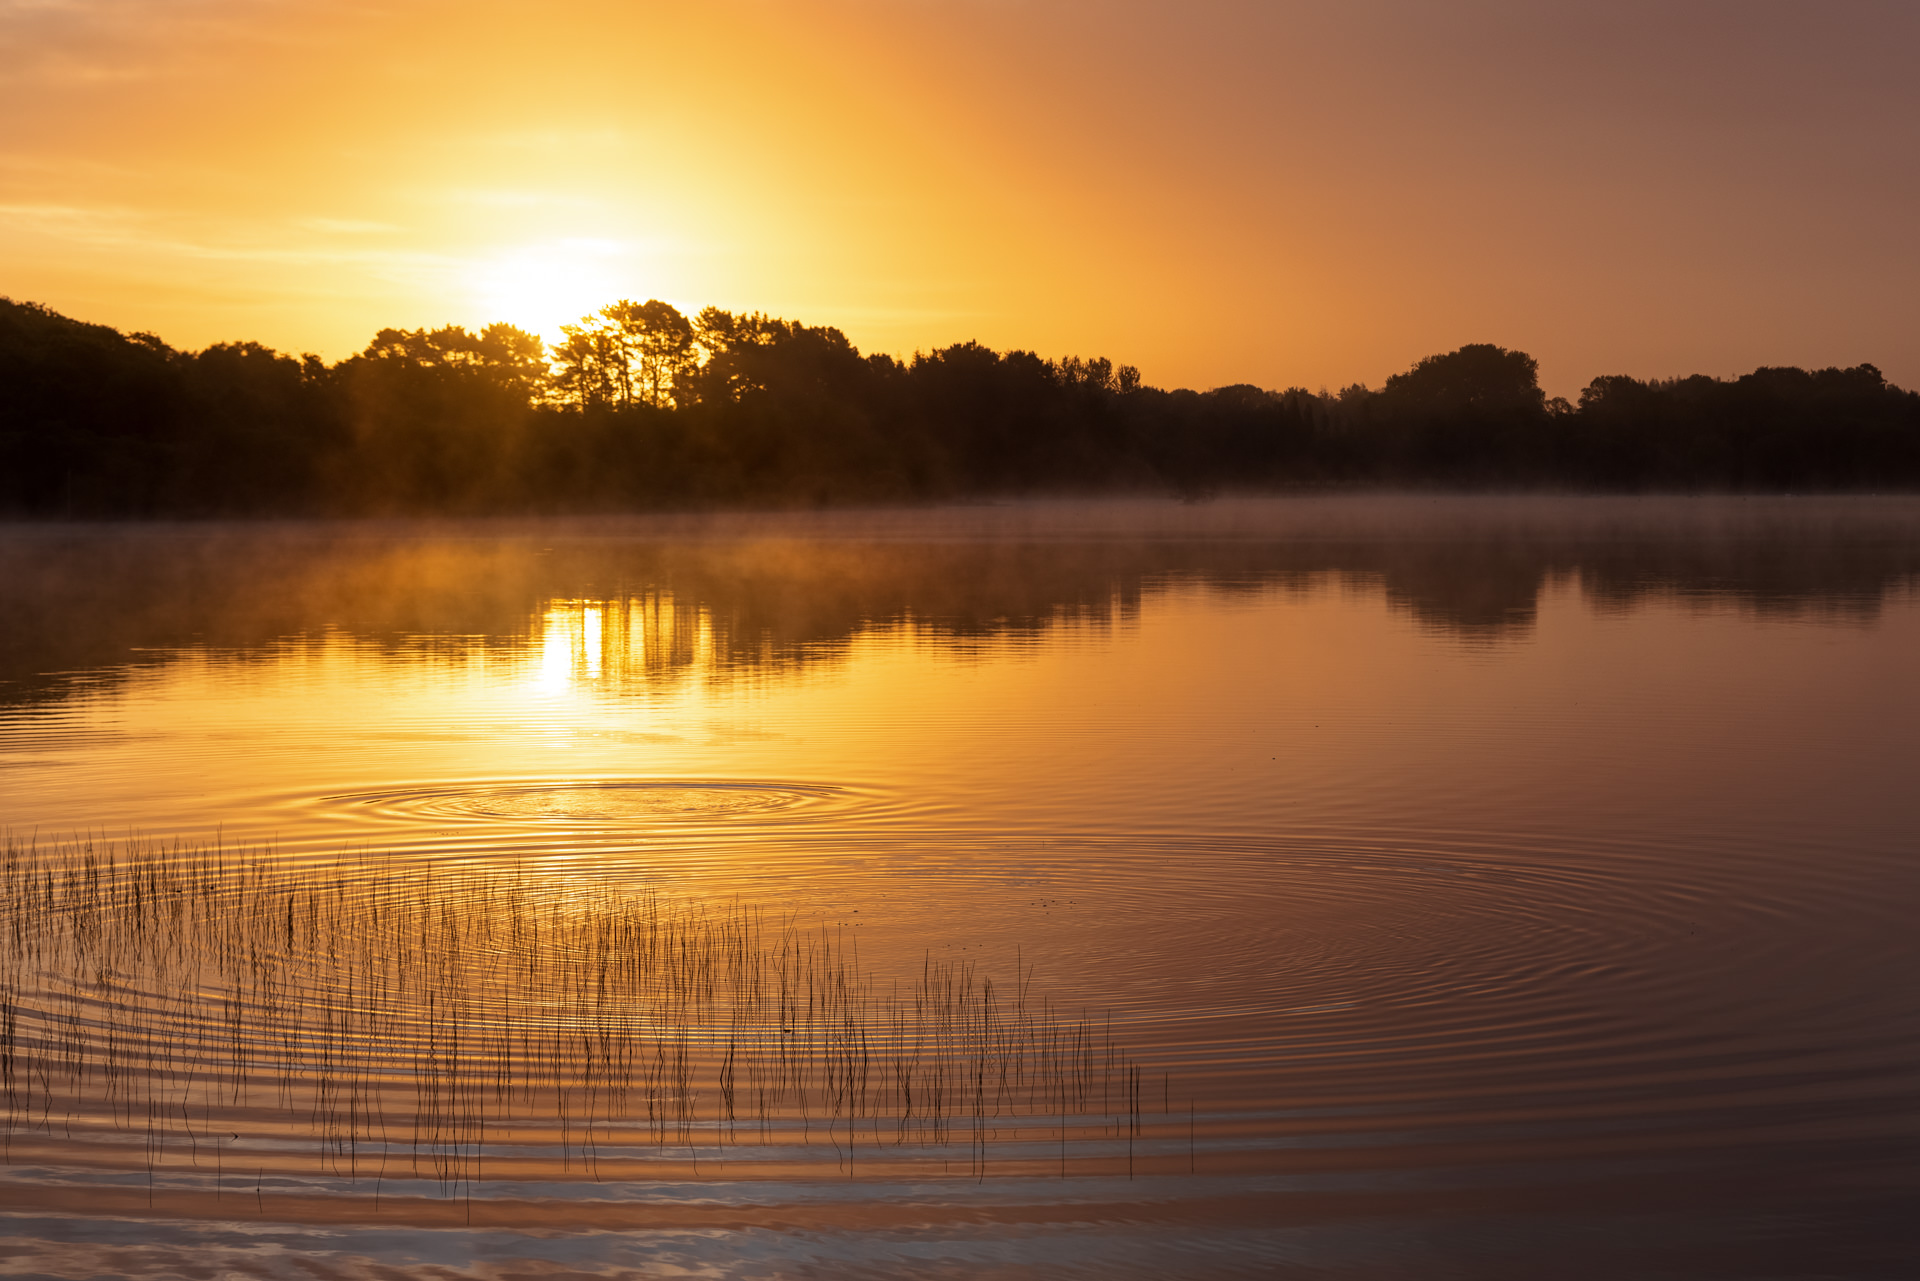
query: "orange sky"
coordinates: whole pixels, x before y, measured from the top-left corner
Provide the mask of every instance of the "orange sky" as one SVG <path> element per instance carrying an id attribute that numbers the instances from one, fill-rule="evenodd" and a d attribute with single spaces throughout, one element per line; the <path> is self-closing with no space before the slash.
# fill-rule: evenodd
<path id="1" fill-rule="evenodd" d="M 340 358 L 382 327 L 511 320 L 542 331 L 619 296 L 765 310 L 844 328 L 860 347 L 902 353 L 963 339 L 1130 361 L 1157 385 L 1373 385 L 1422 356 L 1477 340 L 1524 348 L 1540 358 L 1549 389 L 1569 395 L 1594 374 L 1741 373 L 1761 363 L 1876 363 L 1905 386 L 1920 377 L 1920 7 L 1901 1 L 1543 4 L 1359 0 L 1339 6 L 1244 0 L 795 0 L 670 6 L 627 0 L 547 6 L 479 0 L 0 0 L 0 293 L 191 346 L 241 337 Z"/>

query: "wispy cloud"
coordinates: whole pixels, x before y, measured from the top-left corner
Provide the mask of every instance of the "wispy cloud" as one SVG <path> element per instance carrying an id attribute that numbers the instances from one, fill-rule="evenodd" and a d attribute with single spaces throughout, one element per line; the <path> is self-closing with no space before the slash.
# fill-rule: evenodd
<path id="1" fill-rule="evenodd" d="M 282 47 L 309 50 L 334 42 L 346 23 L 360 17 L 388 12 L 397 6 L 333 0 L 323 10 L 302 0 L 0 0 L 0 86 L 88 87 L 166 78 L 182 79 L 228 69 L 240 48 Z"/>
<path id="2" fill-rule="evenodd" d="M 458 270 L 469 262 L 458 256 L 403 247 L 383 247 L 338 243 L 337 233 L 389 230 L 384 224 L 322 219 L 302 220 L 309 236 L 286 240 L 259 226 L 202 229 L 201 235 L 172 224 L 177 220 L 128 207 L 67 205 L 50 203 L 0 203 L 0 236 L 28 235 L 55 239 L 88 249 L 136 253 L 143 257 L 198 261 L 267 264 L 289 267 L 355 267 L 396 279 L 416 280 Z"/>
<path id="3" fill-rule="evenodd" d="M 367 220 L 313 217 L 297 220 L 294 225 L 302 229 L 323 233 L 342 235 L 373 235 L 397 232 L 402 229 L 393 224 Z"/>
<path id="4" fill-rule="evenodd" d="M 548 190 L 505 188 L 451 188 L 445 192 L 444 199 L 449 203 L 481 208 L 578 212 L 596 211 L 604 208 L 604 202 L 575 194 Z"/>

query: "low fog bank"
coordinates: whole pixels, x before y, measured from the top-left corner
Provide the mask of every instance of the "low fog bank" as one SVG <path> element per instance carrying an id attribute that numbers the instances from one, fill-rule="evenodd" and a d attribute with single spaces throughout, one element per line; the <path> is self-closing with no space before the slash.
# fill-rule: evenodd
<path id="1" fill-rule="evenodd" d="M 1382 595 L 1426 626 L 1490 640 L 1527 634 L 1547 586 L 1572 581 L 1595 606 L 1626 609 L 1655 598 L 1686 596 L 1763 611 L 1867 618 L 1920 580 L 1920 499 L 1891 497 L 1745 498 L 1556 497 L 1404 494 L 1276 499 L 1048 501 L 928 508 L 531 520 L 58 523 L 0 525 L 0 703 L 41 703 L 192 651 L 247 663 L 286 643 L 352 643 L 459 654 L 524 639 L 553 607 L 642 600 L 680 620 L 675 636 L 709 635 L 714 673 L 757 672 L 834 661 L 862 633 L 908 626 L 927 641 L 961 647 L 1037 635 L 1069 621 L 1105 627 L 1125 620 L 1156 592 L 1188 587 L 1230 593 L 1315 589 L 1331 582 Z"/>

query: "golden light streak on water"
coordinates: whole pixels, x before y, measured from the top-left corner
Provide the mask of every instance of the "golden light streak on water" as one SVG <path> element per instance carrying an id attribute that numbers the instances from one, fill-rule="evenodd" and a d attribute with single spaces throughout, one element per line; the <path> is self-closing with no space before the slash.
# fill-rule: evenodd
<path id="1" fill-rule="evenodd" d="M 341 547 L 323 532 L 17 532 L 0 540 L 0 792 L 9 826 L 51 838 L 142 834 L 272 848 L 276 864 L 324 878 L 344 855 L 474 876 L 537 875 L 546 900 L 586 914 L 604 890 L 719 912 L 756 904 L 814 937 L 845 938 L 878 984 L 961 963 L 997 977 L 1031 965 L 1036 992 L 1097 1017 L 1164 1085 L 1132 1155 L 1158 1182 L 1125 1187 L 1125 1135 L 1080 1134 L 1087 1178 L 967 1183 L 968 1145 L 845 1193 L 846 1230 L 819 1202 L 826 1153 L 788 1136 L 766 1184 L 660 1161 L 625 1192 L 563 1170 L 476 1194 L 496 1224 L 631 1229 L 641 1219 L 694 1232 L 677 1199 L 713 1198 L 727 1232 L 780 1219 L 820 1242 L 824 1270 L 900 1269 L 919 1256 L 886 1232 L 909 1201 L 954 1233 L 969 1214 L 986 1226 L 951 1256 L 987 1268 L 1009 1241 L 1071 1242 L 1086 1275 L 1147 1275 L 1215 1241 L 1219 1275 L 1270 1273 L 1296 1257 L 1358 1272 L 1431 1272 L 1499 1237 L 1523 1270 L 1567 1260 L 1571 1241 L 1609 1240 L 1593 1270 L 1751 1274 L 1747 1220 L 1761 1210 L 1792 1227 L 1767 1239 L 1777 1273 L 1854 1257 L 1863 1276 L 1901 1253 L 1920 1109 L 1910 1074 L 1920 1019 L 1910 983 L 1920 711 L 1920 512 L 1912 504 L 1419 500 L 1179 507 L 1096 505 L 886 517 L 795 518 L 778 538 L 579 530 L 391 531 Z M 6 1184 L 9 1203 L 69 1215 L 110 1194 L 117 1214 L 145 1215 L 145 1189 L 114 1191 L 88 1163 L 132 1132 L 75 1153 L 49 1128 Z M 371 1206 L 288 1157 L 260 1212 L 310 1223 Z M 151 1212 L 174 1241 L 232 1244 L 190 1187 L 172 1138 Z M 385 1225 L 440 1223 L 433 1195 L 415 1187 Z"/>

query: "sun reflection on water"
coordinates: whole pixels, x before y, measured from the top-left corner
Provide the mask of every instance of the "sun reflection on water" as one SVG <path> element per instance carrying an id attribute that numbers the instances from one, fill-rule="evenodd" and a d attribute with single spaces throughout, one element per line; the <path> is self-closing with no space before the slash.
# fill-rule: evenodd
<path id="1" fill-rule="evenodd" d="M 678 601 L 669 591 L 604 598 L 554 598 L 529 622 L 527 650 L 538 657 L 531 683 L 542 695 L 551 696 L 579 688 L 623 694 L 693 681 L 703 685 L 720 678 L 729 664 L 728 651 L 707 608 Z"/>

